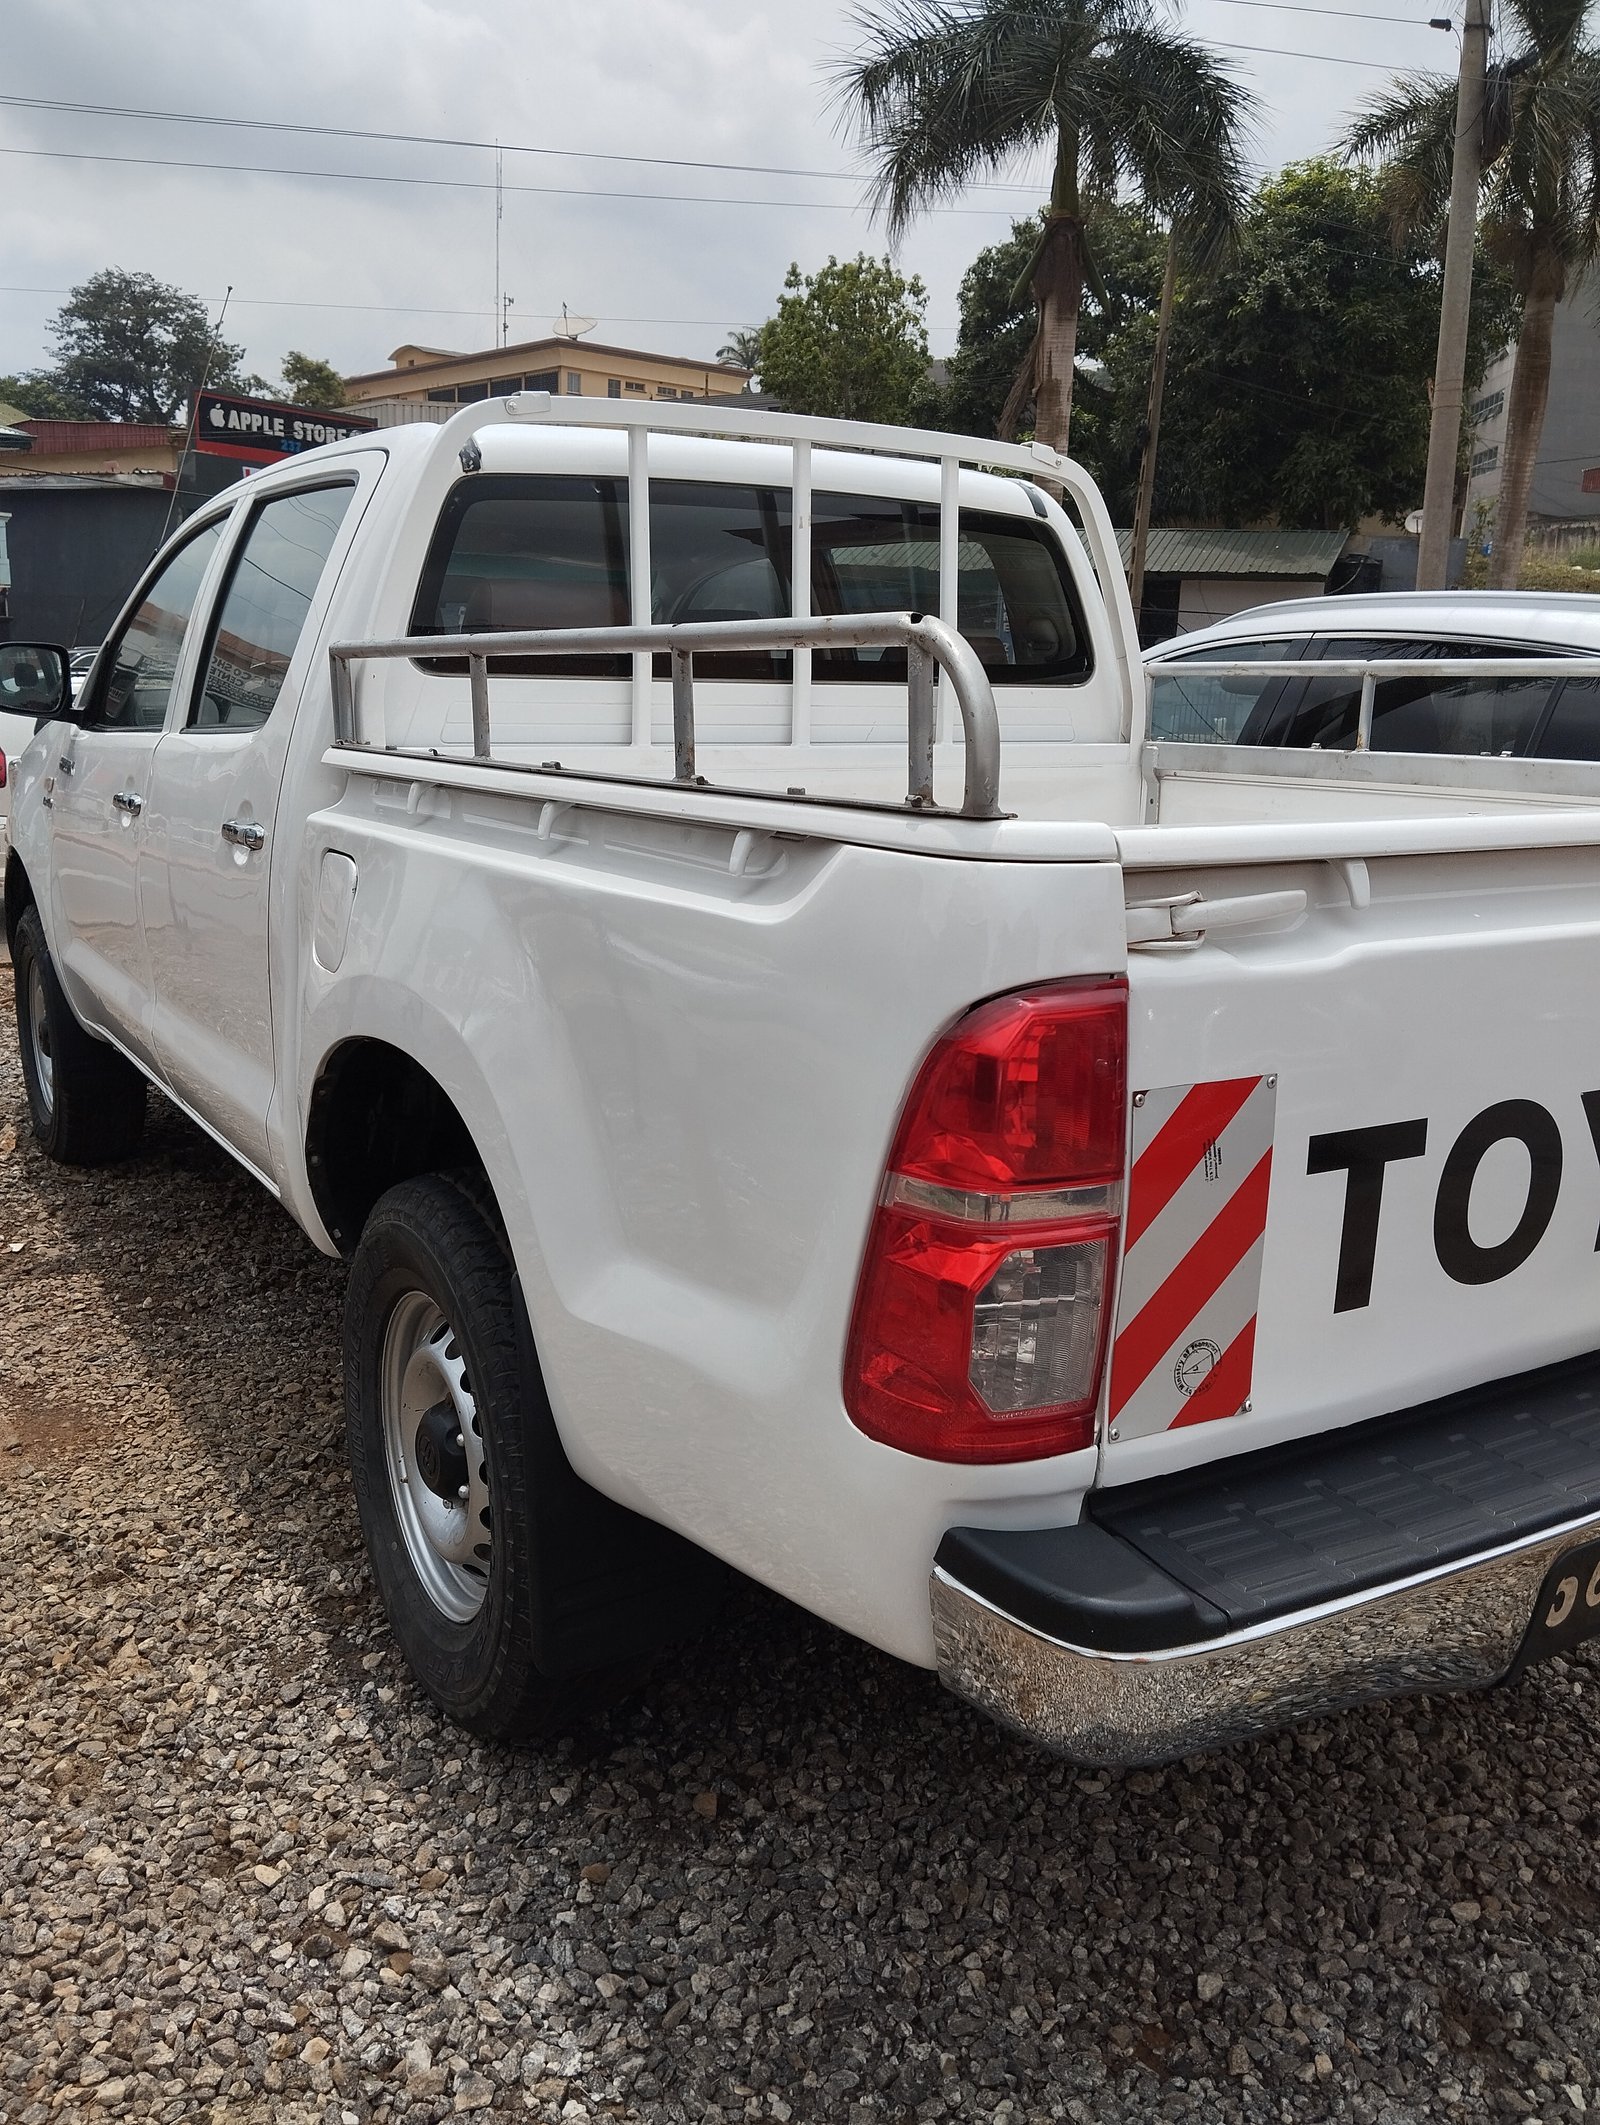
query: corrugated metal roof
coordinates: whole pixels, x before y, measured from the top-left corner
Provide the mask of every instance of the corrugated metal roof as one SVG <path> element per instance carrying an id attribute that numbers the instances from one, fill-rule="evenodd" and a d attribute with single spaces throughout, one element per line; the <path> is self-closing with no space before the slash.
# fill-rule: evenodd
<path id="1" fill-rule="evenodd" d="M 1256 530 L 1153 529 L 1149 536 L 1146 560 L 1147 574 L 1218 577 L 1308 578 L 1328 575 L 1350 537 L 1347 532 Z M 1124 567 L 1129 562 L 1132 530 L 1118 529 L 1117 538 Z"/>
<path id="2" fill-rule="evenodd" d="M 165 425 L 150 423 L 89 422 L 41 419 L 29 419 L 20 424 L 33 437 L 35 450 L 40 454 L 98 454 L 119 450 L 160 448 L 171 444 L 171 433 Z"/>

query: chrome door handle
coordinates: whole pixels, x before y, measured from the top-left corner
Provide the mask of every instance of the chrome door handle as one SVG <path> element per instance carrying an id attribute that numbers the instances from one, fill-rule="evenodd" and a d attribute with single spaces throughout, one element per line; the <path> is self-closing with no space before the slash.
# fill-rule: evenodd
<path id="1" fill-rule="evenodd" d="M 136 793 L 128 791 L 116 791 L 112 799 L 113 805 L 118 809 L 132 816 L 136 816 L 143 810 L 143 798 Z"/>
<path id="2" fill-rule="evenodd" d="M 266 839 L 265 830 L 255 821 L 228 820 L 223 822 L 221 832 L 224 839 L 235 845 L 248 850 L 256 851 L 264 847 Z"/>

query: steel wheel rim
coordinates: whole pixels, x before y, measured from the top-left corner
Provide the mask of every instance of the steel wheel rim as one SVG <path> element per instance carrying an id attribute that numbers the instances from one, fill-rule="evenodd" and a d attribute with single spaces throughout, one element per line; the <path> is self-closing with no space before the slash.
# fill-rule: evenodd
<path id="1" fill-rule="evenodd" d="M 380 1394 L 386 1461 L 398 1525 L 413 1570 L 432 1604 L 452 1623 L 468 1624 L 477 1616 L 486 1598 L 491 1550 L 490 1501 L 486 1453 L 463 1350 L 444 1312 L 428 1294 L 412 1290 L 395 1303 L 386 1325 L 380 1368 Z M 440 1436 L 454 1437 L 465 1460 L 464 1485 L 440 1481 Z"/>
<path id="2" fill-rule="evenodd" d="M 54 1095 L 54 1071 L 42 971 L 38 957 L 30 957 L 28 965 L 27 1002 L 30 1040 L 35 1076 L 41 1103 L 48 1114 L 53 1113 Z"/>

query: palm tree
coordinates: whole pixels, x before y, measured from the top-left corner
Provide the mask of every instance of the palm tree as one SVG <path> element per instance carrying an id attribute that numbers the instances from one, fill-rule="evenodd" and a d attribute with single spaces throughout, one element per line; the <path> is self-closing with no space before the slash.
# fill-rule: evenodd
<path id="1" fill-rule="evenodd" d="M 749 371 L 755 371 L 759 364 L 761 332 L 759 327 L 732 329 L 717 353 L 717 361 Z"/>
<path id="2" fill-rule="evenodd" d="M 1490 68 L 1485 104 L 1481 230 L 1486 253 L 1510 273 L 1521 308 L 1490 569 L 1492 588 L 1516 585 L 1525 547 L 1529 498 L 1548 398 L 1554 308 L 1600 252 L 1600 49 L 1583 37 L 1588 0 L 1505 0 L 1501 18 L 1512 55 Z M 1345 138 L 1349 155 L 1379 160 L 1396 227 L 1407 230 L 1442 225 L 1448 200 L 1457 85 L 1439 77 L 1423 77 L 1397 86 L 1361 113 Z"/>
<path id="3" fill-rule="evenodd" d="M 1004 433 L 1031 396 L 1038 439 L 1064 452 L 1069 436 L 1078 319 L 1085 283 L 1095 275 L 1084 219 L 1095 202 L 1132 188 L 1158 209 L 1208 225 L 1231 225 L 1241 211 L 1245 187 L 1244 136 L 1253 101 L 1208 49 L 1160 21 L 1155 0 L 877 0 L 855 16 L 865 48 L 838 70 L 838 89 L 872 169 L 872 200 L 896 238 L 920 209 L 1041 145 L 1052 149 L 1054 174 L 1042 232 L 1026 275 L 1039 317 L 1034 342 L 1001 426 Z"/>

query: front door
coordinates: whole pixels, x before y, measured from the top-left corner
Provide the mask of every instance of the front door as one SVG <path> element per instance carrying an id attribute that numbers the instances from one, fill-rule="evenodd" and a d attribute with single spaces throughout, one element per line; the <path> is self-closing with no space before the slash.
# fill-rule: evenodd
<path id="1" fill-rule="evenodd" d="M 158 1068 L 177 1096 L 255 1164 L 267 1165 L 266 1123 L 275 1077 L 268 960 L 269 894 L 277 803 L 297 696 L 309 661 L 308 615 L 355 487 L 349 481 L 272 495 L 251 510 L 223 572 L 197 666 L 187 716 L 158 743 L 150 783 L 141 900 L 155 999 L 153 1036 Z M 293 893 L 293 851 L 278 874 Z"/>
<path id="2" fill-rule="evenodd" d="M 148 582 L 128 619 L 100 662 L 94 693 L 82 724 L 52 726 L 47 774 L 51 779 L 53 908 L 58 962 L 75 1005 L 86 1020 L 110 1032 L 146 1062 L 151 1061 L 149 969 L 141 932 L 137 872 L 154 754 L 183 663 L 196 601 L 222 538 L 222 523 L 214 520 L 185 541 Z"/>

